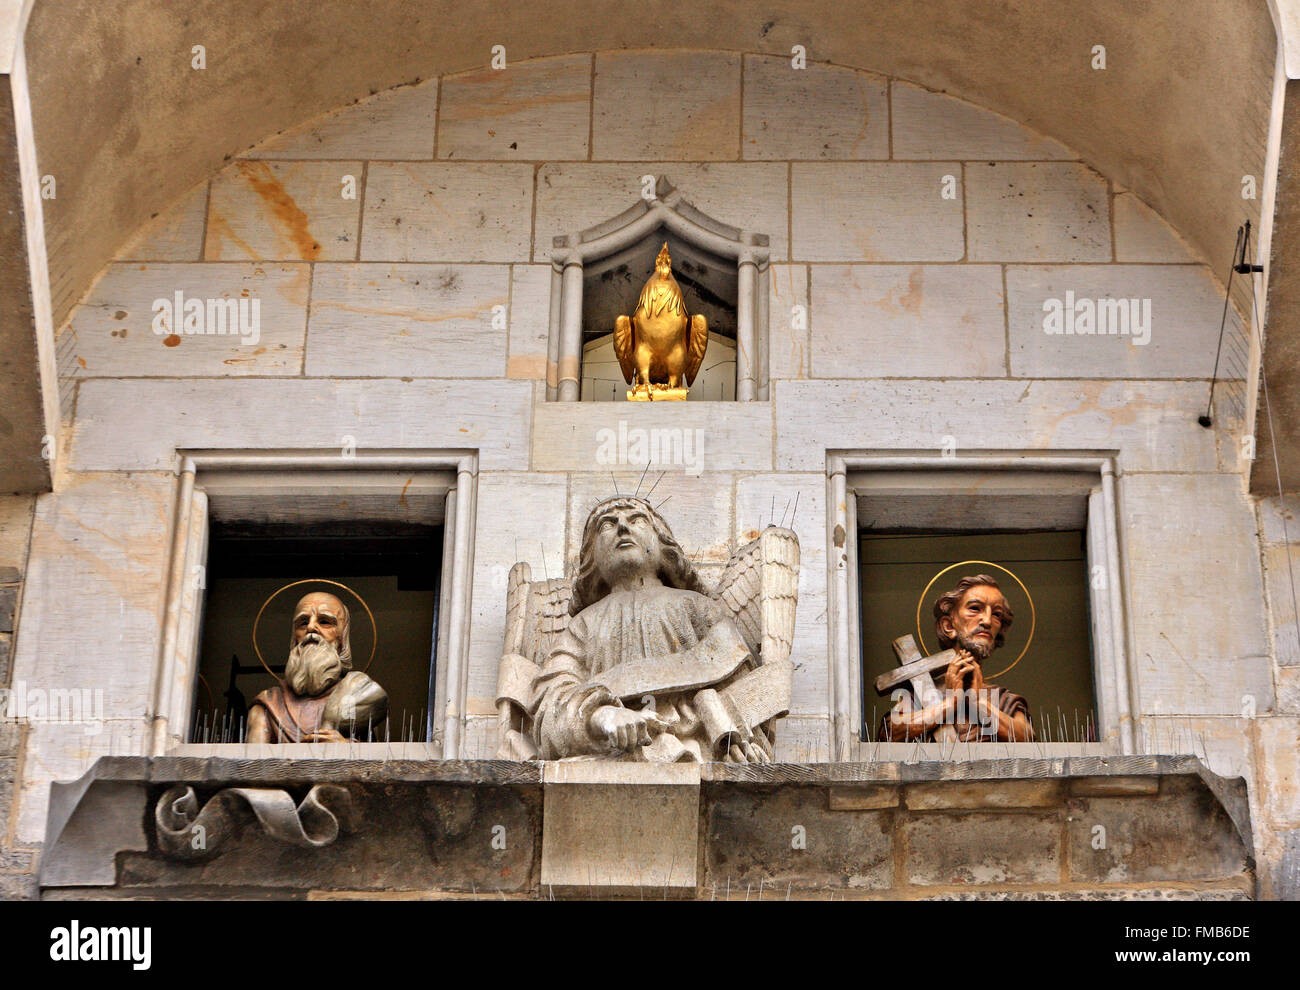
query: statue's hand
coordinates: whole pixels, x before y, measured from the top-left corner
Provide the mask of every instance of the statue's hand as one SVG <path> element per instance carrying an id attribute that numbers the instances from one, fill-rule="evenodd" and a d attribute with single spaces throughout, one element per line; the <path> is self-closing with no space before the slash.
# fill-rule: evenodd
<path id="1" fill-rule="evenodd" d="M 957 657 L 948 665 L 943 678 L 943 686 L 946 691 L 960 691 L 962 687 L 964 661 L 968 654 L 960 649 L 956 651 Z"/>
<path id="2" fill-rule="evenodd" d="M 977 688 L 983 685 L 982 672 L 979 664 L 967 650 L 958 649 L 956 658 L 948 667 L 944 676 L 944 688 L 950 691 L 963 691 L 967 686 Z M 969 678 L 970 684 L 966 683 Z"/>
<path id="3" fill-rule="evenodd" d="M 627 751 L 638 745 L 648 745 L 654 737 L 668 727 L 650 711 L 641 712 L 607 704 L 597 709 L 590 718 L 590 731 L 592 736 L 605 742 L 612 750 Z"/>
<path id="4" fill-rule="evenodd" d="M 303 742 L 346 742 L 347 740 L 338 730 L 331 728 L 323 728 L 314 732 L 306 733 L 303 737 Z"/>
<path id="5" fill-rule="evenodd" d="M 732 744 L 724 757 L 724 762 L 757 764 L 755 763 L 772 763 L 770 756 L 756 739 L 748 742 Z"/>

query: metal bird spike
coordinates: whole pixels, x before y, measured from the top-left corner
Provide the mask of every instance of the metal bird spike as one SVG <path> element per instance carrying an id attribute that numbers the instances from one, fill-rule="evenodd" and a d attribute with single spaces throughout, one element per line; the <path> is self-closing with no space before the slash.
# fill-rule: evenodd
<path id="1" fill-rule="evenodd" d="M 611 472 L 611 479 L 613 483 L 616 496 L 620 496 L 621 494 L 619 491 L 616 478 L 614 472 Z"/>
<path id="2" fill-rule="evenodd" d="M 659 483 L 665 475 L 667 471 L 661 471 L 661 472 L 654 484 L 648 492 L 645 498 L 646 498 L 647 502 Z"/>
<path id="3" fill-rule="evenodd" d="M 638 497 L 642 483 L 643 483 L 651 461 L 647 460 L 647 463 L 639 480 L 638 481 L 637 487 L 633 497 Z"/>

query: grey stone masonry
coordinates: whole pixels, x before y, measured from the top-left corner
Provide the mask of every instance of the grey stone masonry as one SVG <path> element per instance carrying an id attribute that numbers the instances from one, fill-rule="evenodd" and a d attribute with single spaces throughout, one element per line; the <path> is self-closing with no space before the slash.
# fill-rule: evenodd
<path id="1" fill-rule="evenodd" d="M 695 849 L 702 868 L 693 884 L 672 894 L 698 898 L 752 897 L 1025 898 L 1167 899 L 1184 896 L 1249 900 L 1256 892 L 1245 781 L 1218 777 L 1191 757 L 1065 757 L 970 762 L 696 765 L 686 794 L 699 793 Z M 515 899 L 560 897 L 540 880 L 550 834 L 544 825 L 550 787 L 568 788 L 567 803 L 591 801 L 594 815 L 621 791 L 629 797 L 662 786 L 662 771 L 642 764 L 611 764 L 585 795 L 559 764 L 483 761 L 106 757 L 76 784 L 55 784 L 39 880 L 43 897 L 338 897 L 372 895 L 440 898 L 487 890 Z M 214 824 L 201 856 L 162 842 L 168 811 L 186 787 L 194 794 L 194 811 L 212 826 L 237 787 L 284 793 L 320 792 L 338 827 L 317 849 L 285 843 L 251 819 L 219 834 Z M 577 885 L 564 893 L 581 897 L 646 896 L 625 876 L 617 889 Z M 605 819 L 605 830 L 637 829 L 641 823 Z"/>

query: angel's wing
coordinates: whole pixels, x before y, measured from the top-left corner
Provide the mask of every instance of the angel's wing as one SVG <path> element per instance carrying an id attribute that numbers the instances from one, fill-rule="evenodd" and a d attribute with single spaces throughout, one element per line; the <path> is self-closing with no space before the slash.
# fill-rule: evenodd
<path id="1" fill-rule="evenodd" d="M 508 579 L 506 608 L 507 614 L 504 653 L 522 656 L 540 667 L 544 663 L 559 636 L 566 630 L 569 619 L 569 606 L 572 595 L 571 581 L 565 578 L 542 581 L 532 581 L 530 564 L 520 561 L 512 567 Z"/>
<path id="2" fill-rule="evenodd" d="M 712 596 L 727 606 L 735 620 L 737 627 L 758 664 L 788 659 L 792 647 L 797 596 L 799 556 L 798 538 L 792 530 L 769 526 L 759 537 L 736 552 L 726 566 Z"/>
<path id="3" fill-rule="evenodd" d="M 572 593 L 571 582 L 563 578 L 536 582 L 531 580 L 531 566 L 526 562 L 517 562 L 510 572 L 507 586 L 505 648 L 499 664 L 496 702 L 499 715 L 499 759 L 524 760 L 537 758 L 536 746 L 531 739 L 528 714 L 533 708 L 535 679 L 554 644 L 567 627 Z"/>
<path id="4" fill-rule="evenodd" d="M 568 579 L 561 578 L 531 583 L 524 631 L 523 654 L 539 666 L 543 665 L 559 637 L 566 630 L 570 618 L 569 606 L 572 595 L 572 584 Z"/>
<path id="5" fill-rule="evenodd" d="M 632 320 L 626 315 L 617 316 L 613 338 L 613 347 L 626 382 L 631 385 L 636 370 L 634 361 L 635 341 Z"/>
<path id="6" fill-rule="evenodd" d="M 511 569 L 508 576 L 506 600 L 506 627 L 504 653 L 509 654 L 522 654 L 527 607 L 531 583 L 531 567 L 527 562 L 519 561 Z"/>
<path id="7" fill-rule="evenodd" d="M 701 314 L 696 314 L 691 317 L 689 332 L 688 350 L 684 372 L 687 385 L 692 384 L 697 375 L 702 363 L 708 343 L 708 331 L 706 318 Z"/>

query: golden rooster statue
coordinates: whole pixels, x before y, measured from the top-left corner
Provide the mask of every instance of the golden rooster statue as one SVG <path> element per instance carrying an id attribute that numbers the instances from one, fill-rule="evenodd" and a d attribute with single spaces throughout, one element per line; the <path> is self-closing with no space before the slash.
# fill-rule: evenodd
<path id="1" fill-rule="evenodd" d="M 632 318 L 622 315 L 616 319 L 613 344 L 625 381 L 634 386 L 626 393 L 629 400 L 685 400 L 688 387 L 699 371 L 708 343 L 707 321 L 701 313 L 688 318 L 681 290 L 672 274 L 668 246 L 666 241 L 656 257 L 655 272 L 645 283 Z"/>

